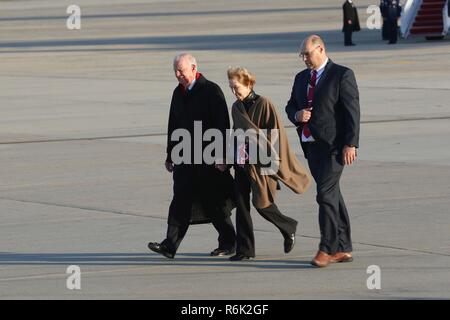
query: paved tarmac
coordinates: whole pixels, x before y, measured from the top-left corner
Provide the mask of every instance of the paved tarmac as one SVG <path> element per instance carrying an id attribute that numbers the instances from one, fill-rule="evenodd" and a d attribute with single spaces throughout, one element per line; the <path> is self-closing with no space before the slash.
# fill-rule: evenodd
<path id="1" fill-rule="evenodd" d="M 40 0 L 0 1 L 0 299 L 393 299 L 450 299 L 450 40 L 426 42 L 423 38 L 402 39 L 392 47 L 381 41 L 380 30 L 368 30 L 365 23 L 368 16 L 365 9 L 376 1 L 357 1 L 363 31 L 353 35 L 356 47 L 343 47 L 341 2 L 331 0 L 309 1 L 304 0 L 258 1 L 218 0 L 212 1 L 76 0 L 81 9 L 81 30 L 68 30 L 66 8 L 72 1 Z M 282 237 L 274 227 L 253 211 L 257 256 L 254 261 L 233 263 L 224 258 L 215 258 L 208 255 L 216 246 L 216 233 L 211 225 L 191 226 L 174 261 L 149 252 L 146 246 L 149 241 L 161 241 L 165 236 L 167 212 L 172 193 L 171 175 L 164 171 L 166 128 L 170 98 L 176 83 L 172 70 L 172 59 L 177 52 L 190 51 L 197 56 L 200 71 L 223 88 L 229 107 L 234 100 L 227 85 L 226 70 L 229 65 L 243 65 L 257 75 L 256 91 L 271 98 L 278 107 L 288 131 L 290 142 L 305 165 L 294 129 L 284 116 L 284 106 L 290 94 L 294 75 L 304 68 L 298 56 L 299 43 L 309 33 L 318 33 L 325 39 L 330 58 L 352 68 L 356 74 L 360 91 L 362 122 L 358 162 L 344 171 L 342 189 L 350 213 L 354 246 L 354 262 L 317 269 L 308 264 L 318 248 L 319 234 L 314 185 L 301 197 L 283 188 L 277 204 L 283 212 L 299 221 L 296 246 L 290 254 L 283 254 Z M 81 290 L 69 290 L 66 284 L 70 264 L 81 268 Z M 380 268 L 380 289 L 369 289 L 367 268 L 374 265 Z"/>

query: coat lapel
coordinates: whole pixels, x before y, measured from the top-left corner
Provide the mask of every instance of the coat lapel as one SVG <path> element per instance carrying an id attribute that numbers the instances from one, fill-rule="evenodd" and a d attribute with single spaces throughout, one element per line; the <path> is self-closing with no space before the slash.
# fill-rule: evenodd
<path id="1" fill-rule="evenodd" d="M 197 73 L 196 80 L 196 81 L 194 85 L 190 91 L 188 89 L 188 93 L 192 93 L 199 90 L 201 87 L 205 85 L 206 81 L 206 79 L 201 73 Z"/>
<path id="2" fill-rule="evenodd" d="M 316 85 L 314 93 L 314 98 L 313 103 L 314 105 L 314 100 L 317 98 L 324 83 L 325 83 L 330 72 L 329 72 L 331 68 L 334 63 L 333 63 L 330 58 L 317 84 Z"/>
<path id="3" fill-rule="evenodd" d="M 310 70 L 308 68 L 302 77 L 300 88 L 302 88 L 300 92 L 300 96 L 298 101 L 300 101 L 300 106 L 305 106 L 305 108 L 308 104 L 307 93 L 308 84 L 311 76 L 310 74 Z"/>

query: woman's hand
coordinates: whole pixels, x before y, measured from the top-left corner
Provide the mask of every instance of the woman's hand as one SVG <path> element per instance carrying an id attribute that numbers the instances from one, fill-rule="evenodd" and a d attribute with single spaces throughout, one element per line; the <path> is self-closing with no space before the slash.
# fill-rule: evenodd
<path id="1" fill-rule="evenodd" d="M 166 161 L 165 163 L 165 167 L 167 171 L 171 173 L 173 172 L 173 167 L 174 169 L 173 163 Z"/>
<path id="2" fill-rule="evenodd" d="M 227 169 L 227 165 L 225 164 L 215 164 L 215 168 L 222 172 L 223 172 Z"/>

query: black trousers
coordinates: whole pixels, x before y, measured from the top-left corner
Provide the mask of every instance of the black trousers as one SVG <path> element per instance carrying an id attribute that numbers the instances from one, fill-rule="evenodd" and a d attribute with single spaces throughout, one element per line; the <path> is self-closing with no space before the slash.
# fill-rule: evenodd
<path id="1" fill-rule="evenodd" d="M 388 19 L 387 22 L 388 35 L 389 43 L 397 43 L 398 35 L 398 28 L 397 19 Z"/>
<path id="2" fill-rule="evenodd" d="M 382 31 L 382 39 L 384 40 L 388 40 L 389 38 L 388 32 L 387 19 L 385 18 L 383 18 Z"/>
<path id="3" fill-rule="evenodd" d="M 342 156 L 340 152 L 333 152 L 328 145 L 318 142 L 307 143 L 305 148 L 309 167 L 313 177 L 317 185 L 317 193 L 316 200 L 319 206 L 319 222 L 321 237 L 319 249 L 329 254 L 334 254 L 337 252 L 352 252 L 352 247 L 350 223 L 346 206 L 341 192 L 339 183 L 344 167 L 341 158 Z"/>
<path id="4" fill-rule="evenodd" d="M 176 179 L 174 182 L 174 195 L 169 208 L 169 215 L 166 239 L 162 243 L 167 247 L 169 251 L 175 254 L 185 235 L 189 227 L 192 210 L 192 205 L 194 201 L 193 191 L 191 182 L 195 177 L 191 175 L 189 170 L 185 171 L 181 170 L 173 174 L 179 174 L 186 175 L 187 179 Z M 218 247 L 222 249 L 234 249 L 236 240 L 235 230 L 230 217 L 232 212 L 217 212 L 224 209 L 218 208 L 214 200 L 205 198 L 201 200 L 202 205 L 213 225 L 219 234 L 218 239 Z"/>
<path id="5" fill-rule="evenodd" d="M 251 189 L 250 180 L 246 172 L 241 168 L 235 165 L 235 188 L 236 210 L 236 252 L 248 256 L 255 257 L 255 243 L 252 219 L 250 213 L 250 195 Z M 283 236 L 288 236 L 296 232 L 297 221 L 282 214 L 274 203 L 270 206 L 262 209 L 256 209 L 261 216 L 276 226 L 280 231 Z"/>
<path id="6" fill-rule="evenodd" d="M 347 45 L 351 45 L 352 43 L 352 32 L 354 32 L 349 29 L 344 29 L 344 44 Z"/>
<path id="7" fill-rule="evenodd" d="M 235 246 L 236 239 L 234 227 L 231 220 L 230 215 L 224 219 L 212 218 L 212 224 L 219 234 L 218 239 L 218 247 L 222 249 L 228 249 L 233 250 Z M 177 252 L 178 248 L 187 232 L 190 224 L 188 222 L 178 225 L 172 224 L 168 224 L 167 232 L 166 237 L 161 243 L 166 246 L 170 252 L 175 253 Z"/>

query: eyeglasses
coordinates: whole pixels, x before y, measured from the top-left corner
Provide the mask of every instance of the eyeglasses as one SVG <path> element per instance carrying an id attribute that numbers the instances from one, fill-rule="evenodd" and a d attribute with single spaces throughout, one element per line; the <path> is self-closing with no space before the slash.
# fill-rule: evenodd
<path id="1" fill-rule="evenodd" d="M 310 56 L 312 53 L 313 52 L 318 48 L 321 46 L 316 46 L 315 48 L 308 52 L 300 52 L 299 57 L 303 58 L 306 57 L 310 57 Z"/>

